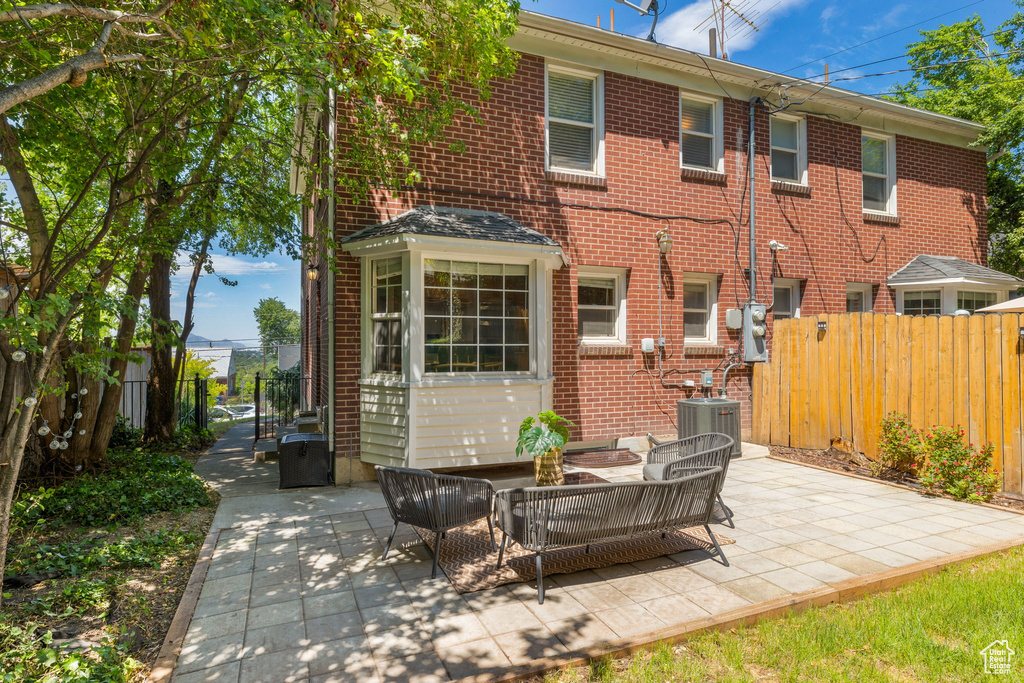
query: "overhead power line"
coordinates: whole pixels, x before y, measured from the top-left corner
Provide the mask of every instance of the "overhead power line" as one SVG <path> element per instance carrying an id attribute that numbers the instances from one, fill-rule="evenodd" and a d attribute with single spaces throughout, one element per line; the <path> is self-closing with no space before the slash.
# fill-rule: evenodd
<path id="1" fill-rule="evenodd" d="M 820 62 L 833 56 L 853 50 L 876 41 L 936 20 L 979 4 L 981 4 L 986 0 L 975 0 L 975 1 L 919 22 L 906 26 L 846 48 L 841 49 L 814 60 L 808 61 L 794 67 L 785 70 L 781 73 L 787 73 L 806 66 Z"/>

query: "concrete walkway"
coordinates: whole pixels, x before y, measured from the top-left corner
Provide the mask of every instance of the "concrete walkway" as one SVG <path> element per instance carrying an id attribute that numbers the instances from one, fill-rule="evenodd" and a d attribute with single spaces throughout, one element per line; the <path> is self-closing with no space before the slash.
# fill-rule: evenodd
<path id="1" fill-rule="evenodd" d="M 733 462 L 723 496 L 735 513 L 736 530 L 720 525 L 715 531 L 736 541 L 724 549 L 731 563 L 728 568 L 697 551 L 546 579 L 546 603 L 537 605 L 535 582 L 459 595 L 443 576 L 431 581 L 428 552 L 413 531 L 403 526 L 387 563 L 379 560 L 391 522 L 376 485 L 276 492 L 276 464 L 254 464 L 243 440 L 235 439 L 234 429 L 217 449 L 201 459 L 196 469 L 224 496 L 214 522 L 222 532 L 175 671 L 174 682 L 215 681 L 280 683 L 284 681 L 439 682 L 468 677 L 498 676 L 519 665 L 681 625 L 740 608 L 1009 539 L 1024 539 L 1024 515 L 928 497 L 906 490 L 763 458 L 746 457 Z M 605 478 L 639 478 L 639 466 L 601 473 Z"/>

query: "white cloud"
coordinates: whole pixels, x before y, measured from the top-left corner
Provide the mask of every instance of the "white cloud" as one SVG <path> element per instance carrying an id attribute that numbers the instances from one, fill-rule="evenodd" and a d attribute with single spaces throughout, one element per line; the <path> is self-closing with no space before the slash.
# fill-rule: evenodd
<path id="1" fill-rule="evenodd" d="M 901 3 L 893 6 L 891 10 L 881 17 L 874 23 L 863 27 L 862 31 L 864 35 L 869 35 L 883 29 L 890 28 L 898 24 L 902 15 L 909 9 L 909 5 Z"/>
<path id="2" fill-rule="evenodd" d="M 657 26 L 656 37 L 660 43 L 707 54 L 709 43 L 707 29 L 715 24 L 703 22 L 711 16 L 713 10 L 711 0 L 698 0 L 662 18 Z M 778 0 L 774 7 L 764 10 L 764 15 L 754 21 L 763 31 L 747 31 L 738 26 L 735 32 L 726 32 L 726 53 L 731 54 L 751 48 L 774 18 L 786 10 L 804 4 L 809 0 Z M 726 24 L 731 24 L 727 11 Z M 698 26 L 702 26 L 700 31 L 695 30 Z M 646 37 L 646 32 L 640 36 Z"/>
<path id="3" fill-rule="evenodd" d="M 258 261 L 236 256 L 211 254 L 210 259 L 217 274 L 224 276 L 236 276 L 253 275 L 284 271 L 286 267 L 279 263 L 266 260 Z M 177 263 L 179 267 L 176 277 L 188 278 L 191 274 L 191 264 L 187 256 L 180 254 Z"/>
<path id="4" fill-rule="evenodd" d="M 837 5 L 830 4 L 820 13 L 821 31 L 826 34 L 831 34 L 831 20 L 839 15 L 840 11 Z"/>

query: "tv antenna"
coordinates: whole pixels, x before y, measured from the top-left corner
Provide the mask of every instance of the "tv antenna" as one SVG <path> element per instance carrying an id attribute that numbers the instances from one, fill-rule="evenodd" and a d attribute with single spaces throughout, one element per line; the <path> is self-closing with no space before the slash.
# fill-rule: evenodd
<path id="1" fill-rule="evenodd" d="M 636 10 L 643 16 L 653 16 L 654 18 L 647 40 L 652 42 L 656 42 L 655 31 L 660 13 L 658 0 L 637 0 L 634 2 L 627 0 L 614 0 L 619 3 L 628 6 Z"/>
<path id="2" fill-rule="evenodd" d="M 693 30 L 702 31 L 707 27 L 713 32 L 711 35 L 712 57 L 718 56 L 714 54 L 716 48 L 724 60 L 728 58 L 725 48 L 727 37 L 741 38 L 759 31 L 766 15 L 778 6 L 778 0 L 766 9 L 761 9 L 762 0 L 711 0 L 712 12 Z"/>

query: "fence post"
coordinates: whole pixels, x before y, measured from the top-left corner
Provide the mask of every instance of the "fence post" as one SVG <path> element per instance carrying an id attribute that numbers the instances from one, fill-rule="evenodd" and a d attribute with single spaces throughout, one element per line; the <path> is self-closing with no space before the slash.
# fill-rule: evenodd
<path id="1" fill-rule="evenodd" d="M 257 371 L 255 378 L 254 398 L 255 414 L 255 438 L 258 442 L 260 438 L 260 388 L 261 380 L 260 373 Z"/>
<path id="2" fill-rule="evenodd" d="M 201 420 L 201 400 L 200 389 L 201 385 L 200 380 L 200 375 L 196 373 L 194 381 L 194 423 L 197 429 L 202 429 L 204 426 Z"/>

